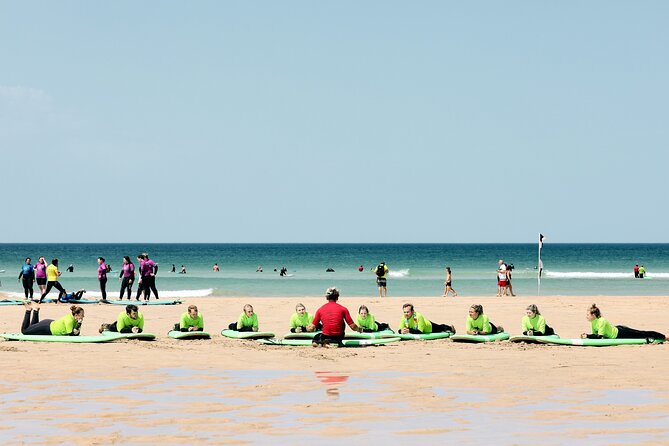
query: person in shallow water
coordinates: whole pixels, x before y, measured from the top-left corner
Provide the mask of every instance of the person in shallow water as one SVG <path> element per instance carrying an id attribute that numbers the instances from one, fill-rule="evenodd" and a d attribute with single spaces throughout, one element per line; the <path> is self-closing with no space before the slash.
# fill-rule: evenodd
<path id="1" fill-rule="evenodd" d="M 35 302 L 28 302 L 24 304 L 25 312 L 21 328 L 21 333 L 25 335 L 42 335 L 65 336 L 79 336 L 84 317 L 84 309 L 79 306 L 70 306 L 71 314 L 65 316 L 57 320 L 49 319 L 39 320 L 40 305 Z"/>
<path id="2" fill-rule="evenodd" d="M 607 320 L 602 317 L 600 309 L 593 303 L 588 309 L 586 313 L 586 319 L 591 322 L 592 334 L 583 333 L 580 338 L 597 339 L 651 339 L 661 341 L 666 340 L 666 335 L 655 331 L 646 331 L 634 329 L 626 326 L 620 325 L 614 326 Z"/>
<path id="3" fill-rule="evenodd" d="M 448 332 L 456 333 L 455 325 L 440 324 L 432 322 L 424 317 L 423 315 L 415 311 L 413 304 L 409 303 L 405 303 L 403 306 L 403 316 L 399 324 L 398 333 L 403 334 L 424 334 Z"/>

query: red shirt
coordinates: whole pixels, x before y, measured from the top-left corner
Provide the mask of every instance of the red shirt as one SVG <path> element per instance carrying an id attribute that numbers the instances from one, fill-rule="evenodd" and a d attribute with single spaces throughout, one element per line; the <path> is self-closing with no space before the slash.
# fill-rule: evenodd
<path id="1" fill-rule="evenodd" d="M 344 336 L 345 327 L 344 322 L 352 326 L 353 321 L 347 308 L 333 301 L 332 300 L 318 309 L 314 317 L 312 324 L 316 325 L 320 322 L 322 322 L 323 326 L 322 334 L 329 336 Z"/>

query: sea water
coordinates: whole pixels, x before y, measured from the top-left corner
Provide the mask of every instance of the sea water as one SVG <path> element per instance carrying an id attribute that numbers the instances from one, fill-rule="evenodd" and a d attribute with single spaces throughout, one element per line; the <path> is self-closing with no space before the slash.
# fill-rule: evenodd
<path id="1" fill-rule="evenodd" d="M 97 275 L 97 258 L 103 256 L 114 270 L 108 274 L 108 297 L 115 298 L 120 287 L 118 276 L 124 255 L 129 255 L 135 264 L 137 253 L 146 252 L 160 265 L 156 281 L 162 297 L 229 296 L 321 296 L 327 287 L 338 286 L 343 296 L 375 296 L 377 291 L 373 269 L 382 260 L 389 266 L 388 296 L 439 296 L 443 293 L 444 267 L 451 266 L 453 286 L 460 295 L 479 296 L 496 295 L 496 272 L 499 258 L 515 265 L 512 273 L 514 293 L 525 295 L 669 295 L 669 244 L 545 244 L 542 252 L 543 272 L 539 289 L 538 278 L 538 246 L 534 244 L 0 244 L 0 270 L 1 292 L 22 295 L 22 287 L 17 278 L 24 257 L 31 257 L 34 265 L 41 254 L 49 262 L 53 257 L 59 258 L 60 282 L 69 291 L 86 288 L 88 297 L 100 296 Z M 635 279 L 632 272 L 635 263 L 646 266 L 647 279 Z M 288 277 L 279 277 L 281 267 L 287 267 Z M 65 272 L 69 264 L 74 264 L 75 272 Z M 213 263 L 218 263 L 221 272 L 213 272 Z M 179 274 L 182 264 L 186 268 L 187 274 Z M 260 265 L 264 268 L 262 273 L 255 271 Z M 176 272 L 170 272 L 174 263 Z M 330 267 L 335 272 L 325 272 Z"/>

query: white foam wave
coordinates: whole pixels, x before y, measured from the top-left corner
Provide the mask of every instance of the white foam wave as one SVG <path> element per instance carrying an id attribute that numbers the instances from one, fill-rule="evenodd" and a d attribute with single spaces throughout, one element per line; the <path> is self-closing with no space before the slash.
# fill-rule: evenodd
<path id="1" fill-rule="evenodd" d="M 408 269 L 400 269 L 402 270 L 393 271 L 389 271 L 388 274 L 389 277 L 398 278 L 408 277 L 410 274 L 410 270 Z"/>
<path id="2" fill-rule="evenodd" d="M 205 297 L 213 294 L 213 289 L 202 289 L 198 290 L 159 290 L 159 294 L 160 298 L 184 298 Z M 99 290 L 87 291 L 84 296 L 85 299 L 97 298 L 101 298 L 101 293 Z M 8 298 L 15 299 L 13 298 L 24 299 L 24 292 L 7 292 Z M 116 290 L 112 292 L 108 291 L 107 296 L 108 299 L 114 299 L 118 298 L 118 291 Z M 58 294 L 57 290 L 50 292 L 47 298 L 56 298 Z M 35 291 L 34 298 L 38 298 L 40 295 L 39 290 Z M 136 289 L 133 289 L 133 300 L 136 293 Z"/>
<path id="3" fill-rule="evenodd" d="M 634 278 L 633 272 L 561 272 L 545 271 L 544 274 L 547 277 L 561 279 L 625 279 Z M 669 273 L 653 273 L 647 272 L 645 277 L 652 278 L 669 278 Z"/>

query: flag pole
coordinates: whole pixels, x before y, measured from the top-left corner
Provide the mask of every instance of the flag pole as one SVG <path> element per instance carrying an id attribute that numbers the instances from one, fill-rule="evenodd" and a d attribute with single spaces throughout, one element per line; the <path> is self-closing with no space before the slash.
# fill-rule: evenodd
<path id="1" fill-rule="evenodd" d="M 538 272 L 538 297 L 541 293 L 541 278 L 543 267 L 541 256 L 544 236 L 540 232 L 539 236 L 538 251 L 538 262 L 537 266 Z"/>

